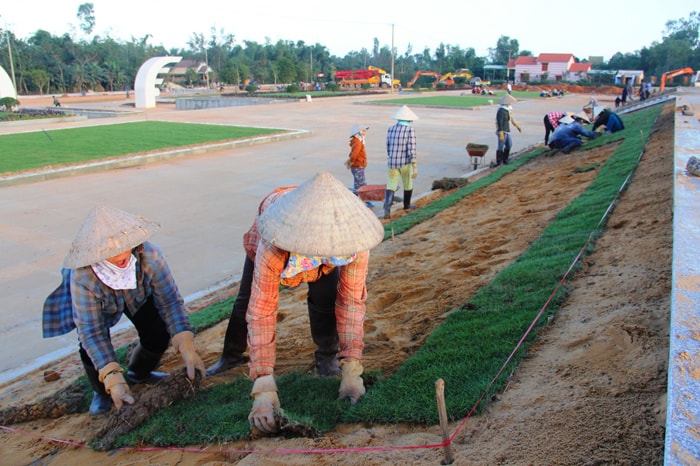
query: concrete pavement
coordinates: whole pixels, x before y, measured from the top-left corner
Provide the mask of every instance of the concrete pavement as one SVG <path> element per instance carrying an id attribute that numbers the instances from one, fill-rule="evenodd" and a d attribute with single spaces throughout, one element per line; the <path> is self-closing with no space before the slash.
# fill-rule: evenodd
<path id="1" fill-rule="evenodd" d="M 349 151 L 348 134 L 354 122 L 370 125 L 366 141 L 369 163 L 366 173 L 368 184 L 385 183 L 385 135 L 396 107 L 374 104 L 398 95 L 321 98 L 308 102 L 296 101 L 278 105 L 261 105 L 178 112 L 168 104 L 122 117 L 51 125 L 50 129 L 141 120 L 154 120 L 284 128 L 309 132 L 306 137 L 232 148 L 125 168 L 103 167 L 100 171 L 37 182 L 0 187 L 0 288 L 3 298 L 0 332 L 4 350 L 0 358 L 0 384 L 78 349 L 76 333 L 44 340 L 41 335 L 41 310 L 44 299 L 60 282 L 60 266 L 71 242 L 87 213 L 95 204 L 104 203 L 160 221 L 162 229 L 153 239 L 165 252 L 182 293 L 188 301 L 237 281 L 243 262 L 242 236 L 252 222 L 260 199 L 276 186 L 301 183 L 320 171 L 328 171 L 351 187 L 353 177 L 343 165 Z M 472 109 L 411 107 L 420 118 L 416 123 L 419 173 L 415 188 L 416 194 L 429 192 L 434 179 L 459 176 L 472 170 L 465 148 L 468 142 L 489 144 L 486 162 L 495 159 L 495 116 L 497 105 Z M 516 103 L 513 114 L 523 127 L 523 134 L 513 133 L 514 153 L 541 142 L 544 135 L 542 119 L 547 111 L 579 111 L 590 97 L 585 95 L 571 95 L 560 98 L 536 99 Z M 0 126 L 0 134 L 41 129 Z"/>

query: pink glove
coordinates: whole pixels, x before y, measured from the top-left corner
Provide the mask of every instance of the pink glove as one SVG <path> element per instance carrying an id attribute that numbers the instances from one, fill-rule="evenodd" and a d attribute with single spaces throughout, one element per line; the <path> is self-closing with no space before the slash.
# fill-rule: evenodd
<path id="1" fill-rule="evenodd" d="M 277 393 L 277 389 L 273 375 L 266 375 L 257 378 L 254 383 L 251 394 L 254 398 L 253 406 L 248 418 L 251 429 L 257 429 L 264 433 L 273 433 L 278 431 L 279 429 L 274 417 L 274 413 L 280 409 L 280 405 Z"/>
<path id="2" fill-rule="evenodd" d="M 197 352 L 194 343 L 194 334 L 190 331 L 183 331 L 173 336 L 172 341 L 174 349 L 181 354 L 187 370 L 188 378 L 193 381 L 195 377 L 195 369 L 198 370 L 203 378 L 206 376 L 206 369 L 204 364 Z"/>

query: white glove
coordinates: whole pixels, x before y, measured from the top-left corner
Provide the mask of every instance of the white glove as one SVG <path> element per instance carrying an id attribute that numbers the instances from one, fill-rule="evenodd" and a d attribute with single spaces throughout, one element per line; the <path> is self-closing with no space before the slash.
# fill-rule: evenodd
<path id="1" fill-rule="evenodd" d="M 135 401 L 133 397 L 130 393 L 129 388 L 123 376 L 123 368 L 116 362 L 109 363 L 99 371 L 99 381 L 104 384 L 106 393 L 110 395 L 117 410 L 121 408 L 125 402 L 132 405 Z"/>
<path id="2" fill-rule="evenodd" d="M 188 378 L 193 381 L 195 377 L 195 370 L 199 371 L 202 377 L 206 377 L 206 369 L 204 364 L 197 352 L 194 343 L 194 334 L 190 331 L 182 331 L 173 336 L 172 340 L 173 348 L 181 354 L 187 370 Z"/>
<path id="3" fill-rule="evenodd" d="M 277 393 L 277 389 L 273 375 L 266 375 L 257 378 L 254 383 L 251 394 L 254 398 L 253 405 L 248 418 L 251 429 L 255 428 L 264 433 L 272 433 L 277 432 L 279 428 L 275 420 L 274 415 L 275 411 L 280 409 L 280 404 Z"/>
<path id="4" fill-rule="evenodd" d="M 417 178 L 418 175 L 417 162 L 412 162 L 412 169 L 413 167 L 412 173 L 412 177 L 413 179 Z"/>
<path id="5" fill-rule="evenodd" d="M 349 398 L 352 405 L 354 405 L 366 392 L 361 376 L 363 369 L 361 362 L 355 359 L 349 358 L 345 358 L 340 363 L 342 370 L 342 377 L 339 392 L 339 399 Z"/>

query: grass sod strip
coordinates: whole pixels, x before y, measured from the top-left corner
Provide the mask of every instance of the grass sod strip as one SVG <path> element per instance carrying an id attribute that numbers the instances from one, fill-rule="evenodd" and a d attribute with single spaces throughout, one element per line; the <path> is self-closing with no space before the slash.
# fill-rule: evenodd
<path id="1" fill-rule="evenodd" d="M 215 142 L 244 138 L 282 132 L 277 129 L 150 121 L 142 121 L 69 129 L 38 131 L 0 136 L 0 145 L 3 155 L 0 159 L 0 173 L 9 173 L 27 170 L 93 161 L 107 158 Z"/>
<path id="2" fill-rule="evenodd" d="M 322 431 L 329 431 L 339 422 L 414 423 L 437 423 L 437 413 L 434 407 L 434 384 L 438 377 L 445 379 L 448 414 L 453 419 L 460 419 L 471 409 L 512 350 L 591 234 L 599 231 L 599 221 L 626 177 L 634 168 L 645 143 L 637 132 L 641 129 L 647 136 L 662 107 L 655 106 L 625 116 L 627 129 L 617 134 L 622 143 L 585 192 L 560 213 L 539 239 L 514 263 L 503 271 L 459 309 L 452 311 L 444 323 L 433 332 L 424 345 L 390 377 L 382 380 L 379 374 L 364 374 L 372 382 L 366 394 L 353 408 L 337 400 L 338 379 L 291 374 L 277 378 L 281 403 L 287 417 L 312 425 Z M 252 383 L 243 377 L 200 393 L 195 399 L 178 402 L 160 412 L 145 424 L 120 440 L 120 446 L 147 444 L 164 446 L 219 442 L 246 438 L 249 432 L 247 417 L 252 403 L 249 394 Z M 523 348 L 489 392 L 497 393 L 524 353 Z M 564 297 L 566 290 L 561 290 L 548 310 L 550 315 Z M 230 303 L 221 310 L 226 316 L 230 309 Z M 601 140 L 593 140 L 586 147 L 593 147 Z M 394 222 L 418 214 L 414 212 Z M 459 191 L 466 195 L 468 185 Z M 547 315 L 539 324 L 544 325 Z"/>
<path id="3" fill-rule="evenodd" d="M 380 105 L 393 104 L 415 106 L 427 106 L 450 107 L 464 108 L 490 105 L 497 104 L 499 99 L 505 95 L 505 91 L 500 91 L 495 95 L 481 95 L 471 94 L 471 90 L 465 89 L 463 95 L 457 97 L 448 95 L 435 95 L 420 97 L 398 98 L 367 103 Z M 513 92 L 514 97 L 520 99 L 539 98 L 539 92 Z"/>
<path id="4" fill-rule="evenodd" d="M 559 213 L 555 220 L 520 258 L 496 276 L 492 282 L 478 291 L 469 303 L 453 313 L 426 339 L 426 343 L 389 378 L 378 382 L 343 418 L 348 422 L 394 423 L 399 422 L 438 423 L 438 416 L 434 406 L 434 383 L 439 378 L 445 379 L 445 394 L 448 413 L 451 419 L 460 419 L 467 414 L 517 343 L 568 269 L 572 261 L 591 236 L 596 237 L 602 233 L 599 223 L 629 173 L 634 169 L 645 142 L 636 132 L 640 129 L 648 135 L 661 109 L 656 106 L 626 117 L 629 130 L 623 143 L 601 169 L 599 174 L 583 194 Z M 525 354 L 525 350 L 537 335 L 533 332 L 489 391 L 489 395 L 500 391 L 507 378 Z M 560 289 L 537 325 L 543 326 L 565 297 L 566 287 Z M 484 409 L 485 403 L 477 407 L 477 413 Z"/>

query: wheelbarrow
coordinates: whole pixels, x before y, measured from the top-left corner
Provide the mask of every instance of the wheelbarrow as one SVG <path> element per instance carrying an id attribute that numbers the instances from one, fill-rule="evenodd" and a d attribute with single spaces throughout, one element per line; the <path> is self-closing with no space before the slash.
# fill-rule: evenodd
<path id="1" fill-rule="evenodd" d="M 488 150 L 488 145 L 472 143 L 467 143 L 466 149 L 470 157 L 470 162 L 473 166 L 473 169 L 476 170 L 479 166 L 483 165 L 483 158 L 486 154 Z"/>

